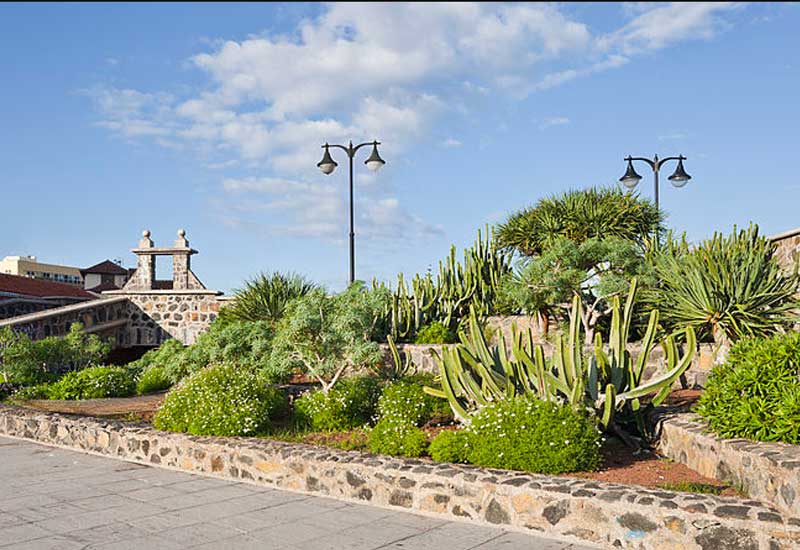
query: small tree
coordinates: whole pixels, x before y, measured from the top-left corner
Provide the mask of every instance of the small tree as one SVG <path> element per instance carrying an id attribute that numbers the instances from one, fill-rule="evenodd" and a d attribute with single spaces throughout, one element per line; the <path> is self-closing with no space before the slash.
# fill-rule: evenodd
<path id="1" fill-rule="evenodd" d="M 323 289 L 316 289 L 290 303 L 284 317 L 278 325 L 270 360 L 276 368 L 284 367 L 302 370 L 322 384 L 322 391 L 327 393 L 348 369 L 370 367 L 383 360 L 383 352 L 374 339 L 385 331 L 383 314 L 390 298 L 388 290 L 380 288 L 367 292 L 359 282 L 340 295 L 327 295 Z"/>
<path id="2" fill-rule="evenodd" d="M 592 188 L 583 190 L 571 190 L 562 194 L 541 199 L 535 206 L 524 209 L 510 216 L 507 221 L 500 225 L 496 233 L 497 244 L 502 247 L 514 249 L 525 256 L 541 255 L 561 239 L 567 239 L 576 243 L 581 243 L 593 239 L 620 238 L 632 241 L 642 246 L 663 221 L 663 217 L 654 204 L 630 192 L 624 192 L 617 188 Z"/>
<path id="3" fill-rule="evenodd" d="M 604 239 L 592 238 L 579 243 L 566 238 L 559 238 L 550 243 L 542 254 L 522 260 L 518 270 L 506 279 L 501 287 L 501 295 L 505 303 L 527 313 L 554 314 L 564 317 L 572 314 L 572 302 L 574 295 L 581 298 L 582 307 L 578 309 L 585 336 L 585 344 L 591 344 L 598 324 L 610 311 L 610 298 L 626 291 L 633 277 L 637 277 L 645 287 L 652 282 L 652 272 L 645 260 L 642 248 L 634 242 L 623 238 L 612 237 Z"/>

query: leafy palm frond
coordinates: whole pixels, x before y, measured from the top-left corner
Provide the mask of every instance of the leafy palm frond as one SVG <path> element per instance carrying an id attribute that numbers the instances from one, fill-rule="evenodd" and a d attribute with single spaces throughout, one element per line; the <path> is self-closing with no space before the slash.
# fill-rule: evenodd
<path id="1" fill-rule="evenodd" d="M 678 241 L 670 240 L 656 258 L 656 272 L 660 281 L 659 300 L 666 322 L 673 326 L 692 326 L 713 336 L 718 343 L 749 337 L 770 335 L 796 320 L 798 280 L 797 275 L 784 273 L 774 257 L 775 245 L 759 234 L 757 226 L 752 225 L 745 230 L 736 230 L 728 236 L 717 234 L 691 249 L 685 239 Z"/>
<path id="2" fill-rule="evenodd" d="M 500 247 L 514 249 L 527 256 L 537 255 L 558 239 L 565 238 L 580 243 L 593 238 L 619 237 L 643 244 L 648 235 L 661 225 L 663 217 L 653 204 L 635 194 L 614 188 L 592 188 L 584 190 L 570 190 L 560 195 L 543 198 L 534 206 L 515 213 L 504 223 L 499 226 L 496 236 L 496 242 Z"/>
<path id="3" fill-rule="evenodd" d="M 235 301 L 222 309 L 220 314 L 223 320 L 254 321 L 262 321 L 277 322 L 284 314 L 287 304 L 293 299 L 306 295 L 318 286 L 299 274 L 275 272 L 271 274 L 261 273 L 251 280 L 247 281 L 244 288 L 235 290 Z"/>

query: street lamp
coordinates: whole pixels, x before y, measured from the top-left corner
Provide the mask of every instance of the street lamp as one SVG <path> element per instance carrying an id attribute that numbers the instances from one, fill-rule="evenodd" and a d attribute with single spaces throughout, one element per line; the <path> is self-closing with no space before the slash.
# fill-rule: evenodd
<path id="1" fill-rule="evenodd" d="M 322 172 L 327 175 L 332 174 L 338 165 L 333 159 L 330 154 L 329 147 L 338 148 L 344 150 L 347 154 L 349 158 L 349 177 L 350 219 L 350 231 L 349 235 L 350 251 L 350 276 L 349 281 L 351 285 L 355 280 L 355 245 L 354 222 L 353 195 L 353 163 L 356 152 L 362 147 L 369 145 L 374 146 L 369 157 L 364 164 L 373 172 L 379 170 L 385 163 L 378 153 L 378 146 L 381 142 L 375 141 L 362 143 L 356 146 L 350 141 L 348 146 L 327 143 L 322 146 L 324 153 L 322 160 L 317 165 Z"/>
<path id="2" fill-rule="evenodd" d="M 654 174 L 654 193 L 656 209 L 659 209 L 659 173 L 662 165 L 671 160 L 677 160 L 678 164 L 674 173 L 668 178 L 674 187 L 679 188 L 684 187 L 691 178 L 685 171 L 683 164 L 684 156 L 669 157 L 660 160 L 656 154 L 653 159 L 649 159 L 641 157 L 634 157 L 628 156 L 624 160 L 628 162 L 626 173 L 618 180 L 629 189 L 634 189 L 642 178 L 635 170 L 631 161 L 644 161 L 650 166 Z"/>
<path id="3" fill-rule="evenodd" d="M 681 188 L 685 186 L 692 177 L 686 173 L 682 162 L 687 158 L 681 155 L 674 157 L 668 157 L 661 160 L 656 154 L 652 160 L 647 158 L 629 156 L 624 159 L 628 164 L 626 172 L 619 180 L 628 189 L 634 189 L 642 178 L 635 170 L 632 163 L 634 161 L 644 161 L 650 166 L 654 174 L 654 195 L 656 210 L 659 211 L 659 173 L 662 166 L 667 162 L 671 160 L 677 160 L 678 164 L 673 174 L 668 178 L 674 187 Z M 658 239 L 658 229 L 656 229 L 656 242 Z"/>

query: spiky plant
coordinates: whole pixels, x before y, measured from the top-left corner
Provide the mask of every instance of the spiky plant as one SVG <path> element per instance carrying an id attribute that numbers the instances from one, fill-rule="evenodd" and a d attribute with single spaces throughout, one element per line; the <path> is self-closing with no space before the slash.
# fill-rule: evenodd
<path id="1" fill-rule="evenodd" d="M 301 275 L 292 272 L 288 273 L 274 272 L 270 274 L 261 273 L 252 279 L 246 282 L 244 288 L 235 290 L 235 301 L 221 310 L 220 315 L 223 320 L 252 321 L 260 321 L 277 322 L 283 316 L 287 304 L 293 299 L 304 296 L 318 286 Z"/>
<path id="2" fill-rule="evenodd" d="M 514 249 L 527 256 L 539 255 L 552 243 L 561 238 L 566 238 L 578 243 L 594 238 L 619 237 L 641 243 L 663 222 L 663 216 L 653 204 L 635 194 L 615 188 L 591 188 L 583 190 L 570 190 L 560 195 L 543 198 L 536 205 L 517 212 L 509 217 L 507 221 L 499 226 L 496 235 L 496 243 L 503 248 Z"/>
<path id="3" fill-rule="evenodd" d="M 775 245 L 760 234 L 756 225 L 751 224 L 746 230 L 734 230 L 728 237 L 718 233 L 692 249 L 684 238 L 679 241 L 671 240 L 656 257 L 656 273 L 659 279 L 657 295 L 658 306 L 664 313 L 664 321 L 669 326 L 692 326 L 702 334 L 711 335 L 719 346 L 747 337 L 768 336 L 797 321 L 797 313 L 792 311 L 797 307 L 798 276 L 784 272 L 774 257 Z"/>

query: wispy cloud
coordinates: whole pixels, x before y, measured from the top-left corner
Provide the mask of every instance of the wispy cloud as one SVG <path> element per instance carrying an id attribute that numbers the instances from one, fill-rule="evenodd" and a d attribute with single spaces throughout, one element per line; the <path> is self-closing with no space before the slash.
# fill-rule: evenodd
<path id="1" fill-rule="evenodd" d="M 442 146 L 448 148 L 454 148 L 459 147 L 463 144 L 460 140 L 450 137 L 442 141 Z"/>
<path id="2" fill-rule="evenodd" d="M 547 117 L 542 120 L 539 125 L 539 130 L 545 130 L 552 127 L 557 126 L 561 126 L 569 124 L 571 122 L 569 118 L 561 116 L 554 116 L 552 117 Z"/>

